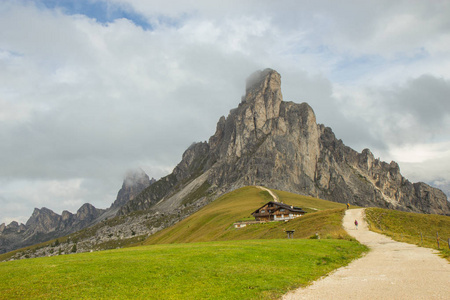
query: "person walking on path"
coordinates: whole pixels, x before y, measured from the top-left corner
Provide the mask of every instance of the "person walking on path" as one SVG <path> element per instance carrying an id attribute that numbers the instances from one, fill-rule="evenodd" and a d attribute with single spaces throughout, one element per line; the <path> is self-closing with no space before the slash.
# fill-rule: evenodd
<path id="1" fill-rule="evenodd" d="M 356 228 L 357 231 L 358 229 L 358 221 L 355 219 L 354 223 Z"/>
<path id="2" fill-rule="evenodd" d="M 347 209 L 349 209 L 350 205 L 351 204 L 347 203 Z"/>

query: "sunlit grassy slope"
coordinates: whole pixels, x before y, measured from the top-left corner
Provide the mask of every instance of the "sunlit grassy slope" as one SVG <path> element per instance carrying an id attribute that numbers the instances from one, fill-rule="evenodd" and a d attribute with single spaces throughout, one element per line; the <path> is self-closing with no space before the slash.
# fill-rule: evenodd
<path id="1" fill-rule="evenodd" d="M 440 215 L 413 213 L 377 208 L 368 208 L 366 211 L 366 217 L 369 222 L 370 229 L 376 232 L 383 233 L 391 237 L 395 240 L 415 244 L 426 247 L 437 249 L 437 232 L 440 240 L 440 250 L 443 256 L 450 260 L 450 252 L 448 242 L 450 238 L 450 217 Z"/>
<path id="2" fill-rule="evenodd" d="M 96 252 L 31 259 L 0 263 L 0 299 L 276 299 L 289 290 L 307 284 L 334 269 L 347 264 L 368 249 L 358 243 L 345 240 L 260 240 L 154 245 Z"/>
<path id="3" fill-rule="evenodd" d="M 144 244 L 182 243 L 194 242 L 252 239 L 263 239 L 286 238 L 286 233 L 282 230 L 295 230 L 294 238 L 305 238 L 313 236 L 317 233 L 323 238 L 349 238 L 341 226 L 345 205 L 337 203 L 314 198 L 281 191 L 273 190 L 282 202 L 291 205 L 302 207 L 308 214 L 288 222 L 274 222 L 262 224 L 250 225 L 246 227 L 237 229 L 233 227 L 233 223 L 243 219 L 251 220 L 251 213 L 272 199 L 269 193 L 256 187 L 245 187 L 222 196 L 196 213 L 171 227 L 157 233 L 148 238 Z"/>

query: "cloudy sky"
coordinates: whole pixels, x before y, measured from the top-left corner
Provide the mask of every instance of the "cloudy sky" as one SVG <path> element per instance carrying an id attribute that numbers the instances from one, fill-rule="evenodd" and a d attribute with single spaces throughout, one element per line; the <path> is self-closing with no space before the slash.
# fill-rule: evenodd
<path id="1" fill-rule="evenodd" d="M 151 177 L 159 178 L 169 173 L 180 160 L 183 152 L 192 142 L 207 140 L 214 132 L 217 120 L 238 105 L 245 89 L 245 79 L 256 70 L 271 67 L 281 74 L 284 100 L 299 102 L 308 102 L 315 111 L 318 122 L 332 127 L 337 137 L 356 150 L 370 148 L 375 156 L 387 161 L 397 160 L 404 176 L 413 181 L 424 181 L 445 189 L 449 195 L 450 176 L 450 0 L 305 1 L 242 0 L 238 1 L 60 0 L 0 0 L 0 223 L 15 220 L 25 223 L 35 207 L 47 207 L 60 214 L 64 208 L 74 213 L 85 201 L 104 209 L 113 202 L 127 170 L 141 167 Z"/>

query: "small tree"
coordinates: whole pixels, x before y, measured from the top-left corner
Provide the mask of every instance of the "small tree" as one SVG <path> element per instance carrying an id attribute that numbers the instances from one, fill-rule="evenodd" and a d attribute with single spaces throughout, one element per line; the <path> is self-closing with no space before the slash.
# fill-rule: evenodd
<path id="1" fill-rule="evenodd" d="M 76 253 L 77 252 L 77 248 L 76 244 L 74 244 L 71 250 L 72 253 Z"/>

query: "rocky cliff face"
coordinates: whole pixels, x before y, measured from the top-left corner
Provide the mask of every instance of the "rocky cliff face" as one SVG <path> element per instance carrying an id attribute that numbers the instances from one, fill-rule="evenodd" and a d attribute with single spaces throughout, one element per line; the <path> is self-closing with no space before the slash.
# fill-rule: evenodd
<path id="1" fill-rule="evenodd" d="M 342 202 L 349 198 L 352 203 L 364 206 L 376 206 L 409 211 L 450 215 L 450 205 L 445 194 L 440 190 L 423 183 L 411 183 L 401 175 L 398 164 L 394 162 L 386 163 L 375 158 L 368 148 L 359 153 L 344 145 L 341 141 L 337 141 L 330 129 L 321 126 L 321 139 L 322 149 L 316 174 L 316 182 L 319 189 L 319 195 L 326 199 Z M 339 174 L 334 171 L 339 169 Z M 340 179 L 335 178 L 340 175 Z"/>
<path id="2" fill-rule="evenodd" d="M 443 192 L 424 183 L 411 183 L 401 175 L 398 165 L 394 162 L 388 163 L 380 161 L 367 149 L 359 153 L 346 146 L 336 138 L 331 129 L 317 123 L 313 109 L 306 103 L 283 102 L 281 90 L 281 76 L 275 70 L 267 69 L 254 73 L 247 81 L 246 93 L 238 107 L 230 111 L 228 117 L 220 117 L 215 134 L 206 142 L 194 144 L 184 154 L 182 160 L 170 175 L 157 182 L 121 209 L 122 214 L 135 210 L 143 210 L 152 207 L 176 207 L 180 202 L 177 195 L 181 193 L 188 195 L 204 183 L 209 186 L 207 194 L 217 196 L 237 188 L 248 185 L 263 185 L 268 187 L 312 196 L 343 203 L 349 203 L 364 206 L 377 206 L 409 211 L 442 214 L 450 214 L 450 205 Z"/>
<path id="3" fill-rule="evenodd" d="M 25 225 L 29 229 L 30 233 L 46 233 L 51 232 L 56 230 L 61 221 L 61 216 L 55 213 L 51 210 L 44 207 L 40 209 L 35 208 L 31 216 Z"/>

